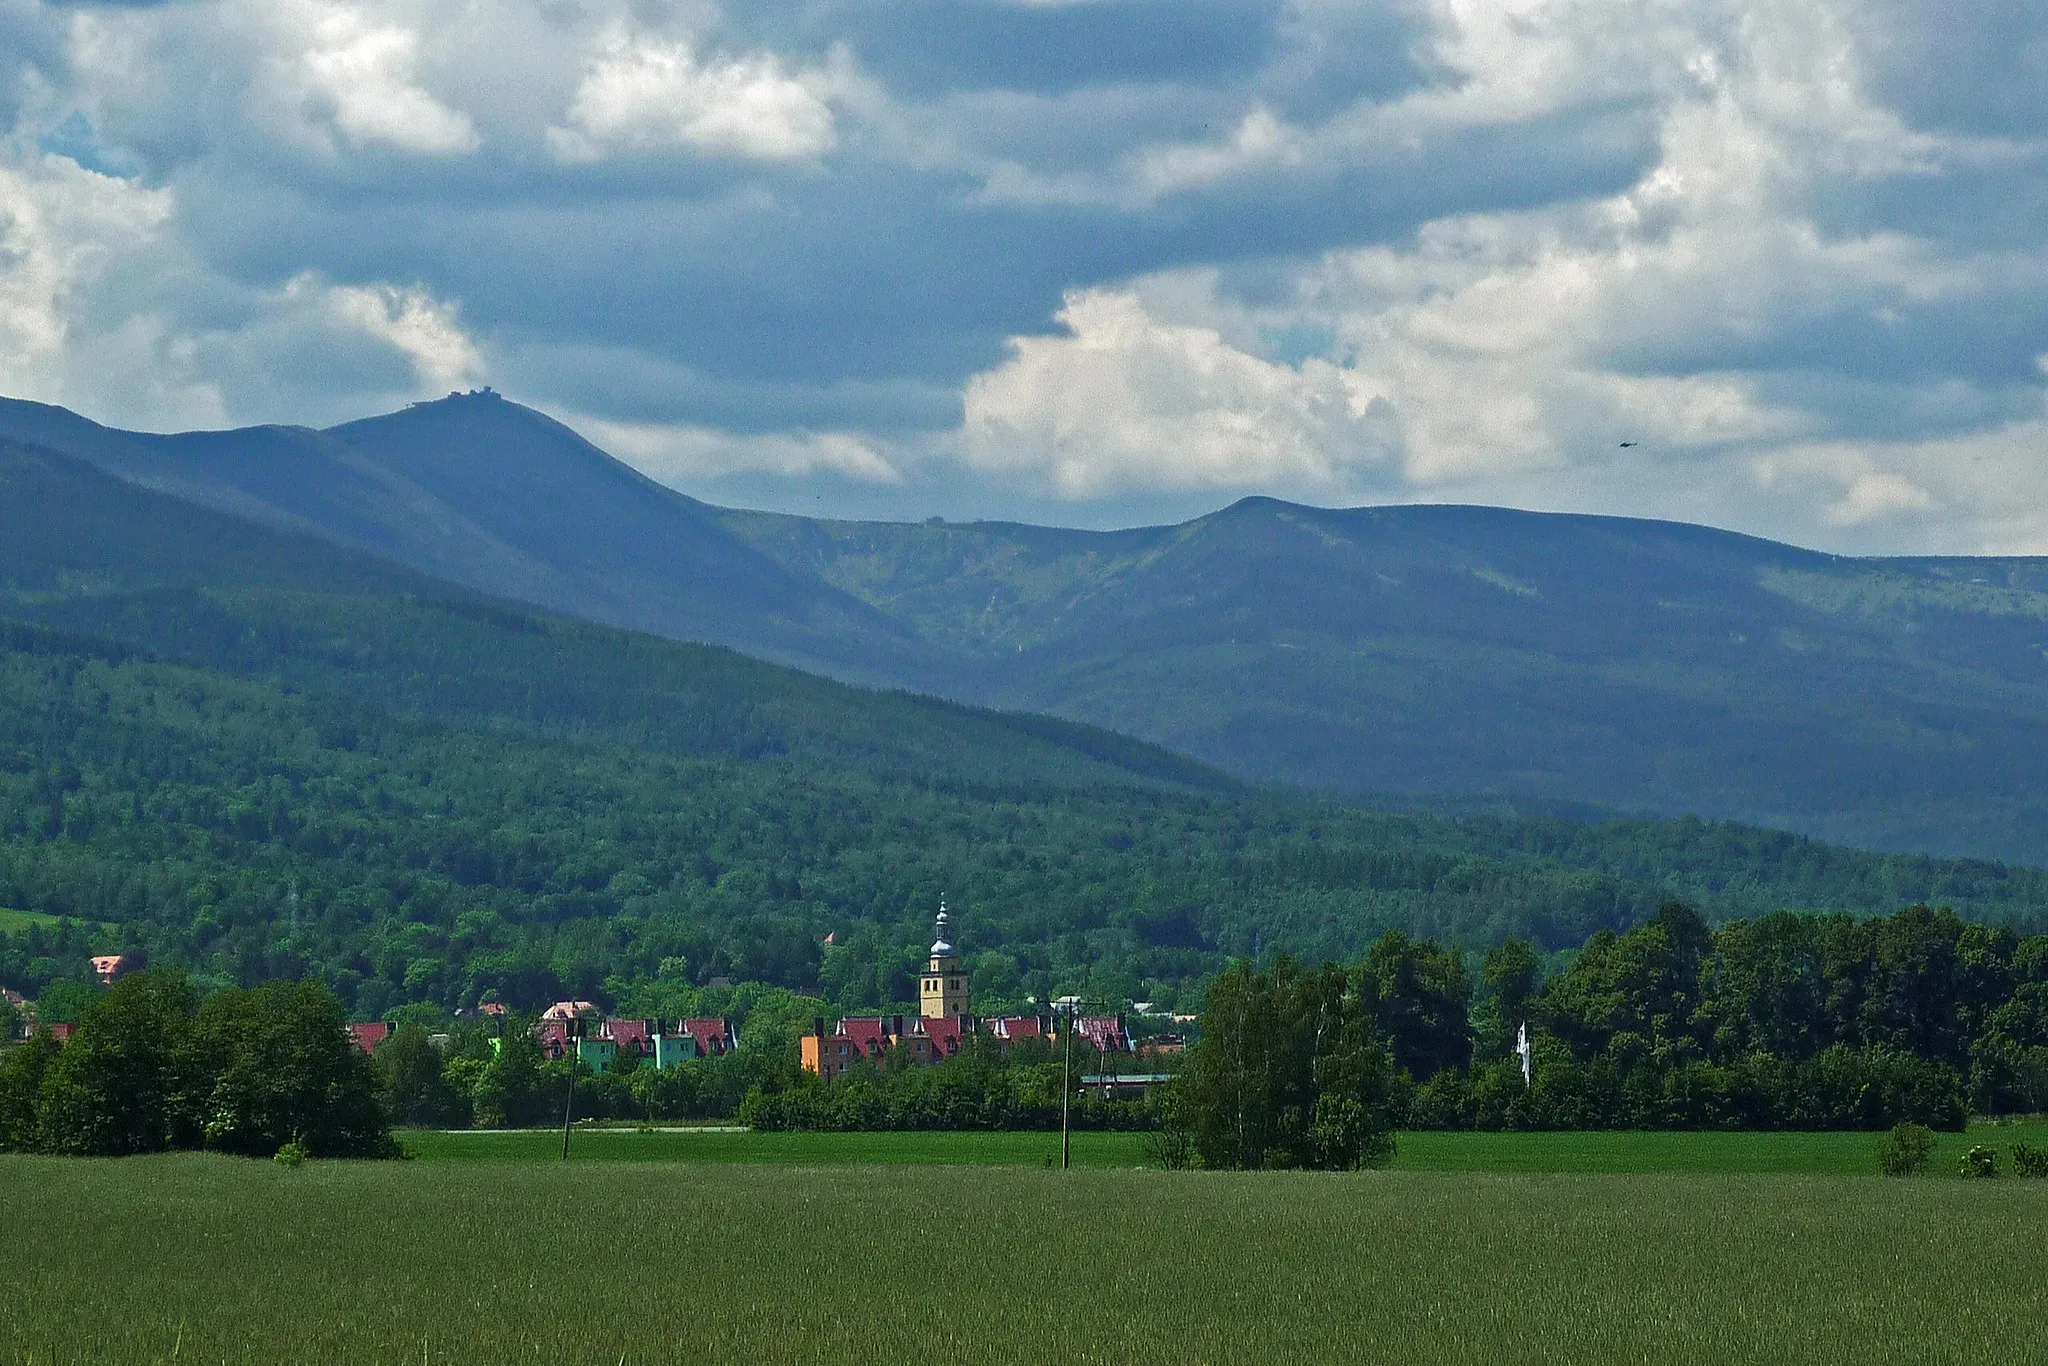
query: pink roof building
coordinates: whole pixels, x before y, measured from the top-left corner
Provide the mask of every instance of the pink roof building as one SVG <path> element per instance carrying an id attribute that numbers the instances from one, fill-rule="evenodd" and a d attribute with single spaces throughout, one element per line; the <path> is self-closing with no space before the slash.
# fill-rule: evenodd
<path id="1" fill-rule="evenodd" d="M 1132 1052 L 1131 1040 L 1124 1016 L 1120 1014 L 1112 1017 L 1079 1017 L 1075 1026 L 1080 1038 L 1102 1052 Z"/>
<path id="2" fill-rule="evenodd" d="M 1037 1016 L 1017 1016 L 1013 1017 L 998 1017 L 986 1022 L 991 1036 L 1005 1043 L 1018 1042 L 1029 1039 L 1049 1037 L 1050 1031 L 1049 1021 Z"/>
<path id="3" fill-rule="evenodd" d="M 375 1048 L 393 1032 L 389 1023 L 381 1021 L 353 1022 L 347 1026 L 354 1044 L 366 1055 L 374 1053 Z"/>
<path id="4" fill-rule="evenodd" d="M 682 1030 L 695 1038 L 698 1056 L 720 1056 L 735 1049 L 737 1045 L 736 1029 L 731 1020 L 722 1018 L 693 1018 L 680 1021 Z"/>
<path id="5" fill-rule="evenodd" d="M 615 1044 L 620 1053 L 644 1053 L 648 1051 L 651 1039 L 657 1031 L 655 1021 L 644 1019 L 611 1018 L 605 1022 L 604 1032 Z"/>

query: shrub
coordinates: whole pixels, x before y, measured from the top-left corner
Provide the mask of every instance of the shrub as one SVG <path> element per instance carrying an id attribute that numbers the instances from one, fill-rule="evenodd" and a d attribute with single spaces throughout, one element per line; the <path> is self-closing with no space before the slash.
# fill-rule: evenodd
<path id="1" fill-rule="evenodd" d="M 1995 1149 L 1982 1145 L 1973 1145 L 1963 1157 L 1959 1165 L 1959 1174 L 1965 1178 L 1989 1179 L 1997 1176 L 1997 1162 Z"/>
<path id="2" fill-rule="evenodd" d="M 2012 1148 L 2012 1160 L 2015 1174 L 2022 1178 L 2048 1178 L 2048 1149 L 2039 1148 L 2023 1143 L 2015 1143 Z"/>
<path id="3" fill-rule="evenodd" d="M 281 1166 L 294 1169 L 302 1165 L 309 1155 L 308 1150 L 304 1145 L 296 1141 L 290 1141 L 280 1146 L 272 1159 Z"/>
<path id="4" fill-rule="evenodd" d="M 1193 1133 L 1182 1125 L 1170 1123 L 1146 1134 L 1145 1144 L 1146 1154 L 1150 1160 L 1164 1170 L 1177 1171 L 1191 1169 L 1195 1164 L 1196 1154 Z"/>
<path id="5" fill-rule="evenodd" d="M 1930 1160 L 1935 1141 L 1934 1133 L 1925 1126 L 1910 1122 L 1900 1122 L 1878 1144 L 1877 1161 L 1880 1171 L 1887 1176 L 1909 1176 L 1923 1169 Z"/>

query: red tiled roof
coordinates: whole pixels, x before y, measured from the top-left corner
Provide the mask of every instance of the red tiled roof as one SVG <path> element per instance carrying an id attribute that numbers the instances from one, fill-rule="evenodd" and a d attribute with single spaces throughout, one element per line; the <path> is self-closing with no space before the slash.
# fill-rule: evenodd
<path id="1" fill-rule="evenodd" d="M 551 1059 L 558 1059 L 566 1055 L 569 1021 L 557 1019 L 540 1021 L 534 1031 L 542 1049 L 543 1055 Z"/>
<path id="2" fill-rule="evenodd" d="M 392 1028 L 387 1022 L 379 1021 L 349 1023 L 348 1028 L 354 1042 L 365 1054 L 373 1053 L 378 1044 L 391 1034 Z"/>
<path id="3" fill-rule="evenodd" d="M 932 1042 L 936 1051 L 945 1055 L 950 1055 L 958 1050 L 962 1036 L 962 1020 L 957 1017 L 920 1017 L 914 1029 L 927 1036 Z"/>
<path id="4" fill-rule="evenodd" d="M 622 1049 L 645 1050 L 652 1033 L 652 1022 L 645 1019 L 627 1019 L 615 1018 L 606 1021 L 606 1030 L 610 1038 Z"/>
<path id="5" fill-rule="evenodd" d="M 1101 1051 L 1129 1052 L 1129 1043 L 1123 1020 L 1119 1017 L 1082 1017 L 1076 1021 L 1076 1027 L 1082 1038 Z"/>
<path id="6" fill-rule="evenodd" d="M 995 1037 L 1008 1040 L 1018 1040 L 1043 1037 L 1046 1032 L 1042 1020 L 1036 1016 L 1000 1017 L 990 1021 L 990 1031 Z"/>
<path id="7" fill-rule="evenodd" d="M 889 1041 L 885 1020 L 877 1017 L 843 1019 L 838 1032 L 858 1047 L 863 1055 L 877 1059 L 888 1045 Z"/>
<path id="8" fill-rule="evenodd" d="M 541 1018 L 545 1020 L 563 1020 L 576 1018 L 586 1013 L 596 1012 L 598 1008 L 590 1001 L 573 1000 L 556 1002 L 545 1010 Z"/>
<path id="9" fill-rule="evenodd" d="M 736 1040 L 730 1021 L 720 1018 L 694 1018 L 681 1021 L 682 1030 L 695 1038 L 699 1055 L 719 1055 L 736 1048 Z"/>

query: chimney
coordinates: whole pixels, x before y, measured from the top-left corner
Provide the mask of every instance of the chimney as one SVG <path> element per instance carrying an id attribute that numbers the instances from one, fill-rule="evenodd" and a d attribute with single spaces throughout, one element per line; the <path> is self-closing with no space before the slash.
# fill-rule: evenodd
<path id="1" fill-rule="evenodd" d="M 820 1039 L 825 1038 L 825 1021 L 823 1017 L 814 1017 L 814 1036 Z"/>

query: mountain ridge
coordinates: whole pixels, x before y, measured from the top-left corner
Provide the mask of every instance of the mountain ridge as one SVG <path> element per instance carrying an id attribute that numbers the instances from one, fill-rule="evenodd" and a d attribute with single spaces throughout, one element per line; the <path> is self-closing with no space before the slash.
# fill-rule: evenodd
<path id="1" fill-rule="evenodd" d="M 498 397 L 472 393 L 326 430 L 265 428 L 182 440 L 114 433 L 53 409 L 30 414 L 44 431 L 128 480 L 213 479 L 216 499 L 282 505 L 294 474 L 310 469 L 329 506 L 300 491 L 293 524 L 343 542 L 369 535 L 345 520 L 359 515 L 390 539 L 377 552 L 493 593 L 613 624 L 712 642 L 838 678 L 1096 725 L 1154 742 L 1259 782 L 1432 801 L 1498 798 L 1741 820 L 1857 845 L 2048 862 L 2048 559 L 1948 557 L 1851 558 L 1682 522 L 1448 505 L 1321 509 L 1255 496 L 1178 525 L 1088 532 L 1004 522 L 842 522 L 707 506 L 643 478 L 556 422 Z M 455 520 L 473 540 L 439 543 L 409 527 L 430 514 Z M 24 405 L 0 403 L 0 434 L 22 425 Z"/>

